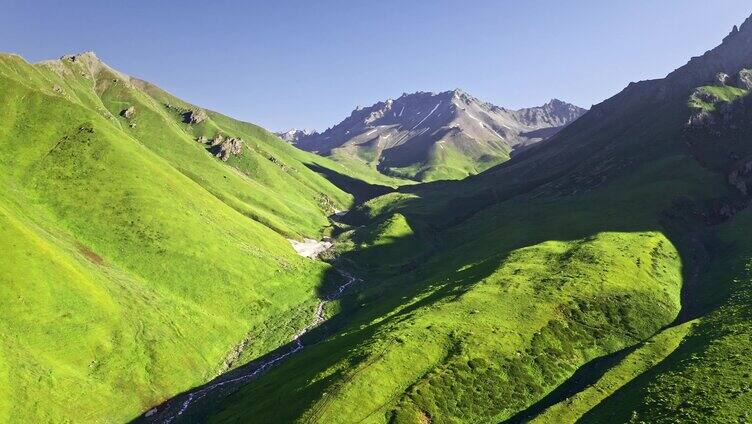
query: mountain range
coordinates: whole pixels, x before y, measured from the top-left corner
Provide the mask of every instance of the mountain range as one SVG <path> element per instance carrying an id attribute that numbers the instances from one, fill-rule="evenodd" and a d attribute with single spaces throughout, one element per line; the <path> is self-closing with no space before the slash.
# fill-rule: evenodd
<path id="1" fill-rule="evenodd" d="M 358 168 L 366 167 L 375 169 L 386 175 L 420 181 L 447 179 L 459 179 L 481 172 L 507 160 L 513 152 L 552 136 L 582 115 L 586 110 L 555 99 L 542 106 L 517 110 L 509 110 L 479 100 L 460 89 L 439 93 L 421 92 L 403 95 L 395 100 L 390 99 L 365 108 L 358 108 L 345 120 L 322 133 L 293 130 L 277 135 L 302 149 L 328 157 L 345 165 Z"/>
<path id="2" fill-rule="evenodd" d="M 661 79 L 637 82 L 586 112 L 556 100 L 540 108 L 510 111 L 488 105 L 461 91 L 414 94 L 356 111 L 341 124 L 321 134 L 287 133 L 287 142 L 263 129 L 181 100 L 150 83 L 113 69 L 90 52 L 32 65 L 18 55 L 0 54 L 0 247 L 0 422 L 275 423 L 605 423 L 748 422 L 752 408 L 752 209 L 752 16 L 714 48 Z"/>

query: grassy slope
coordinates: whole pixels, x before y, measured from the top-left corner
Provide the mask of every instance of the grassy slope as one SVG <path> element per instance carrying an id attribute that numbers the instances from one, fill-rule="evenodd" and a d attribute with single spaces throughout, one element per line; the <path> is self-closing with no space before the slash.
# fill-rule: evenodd
<path id="1" fill-rule="evenodd" d="M 473 140 L 467 139 L 468 145 L 453 143 L 442 143 L 433 145 L 424 161 L 420 162 L 408 167 L 400 168 L 389 168 L 390 173 L 422 182 L 427 182 L 445 180 L 459 180 L 485 171 L 492 167 L 509 160 L 509 155 L 481 145 Z"/>
<path id="2" fill-rule="evenodd" d="M 650 369 L 658 365 L 667 357 L 676 350 L 696 323 L 690 322 L 666 329 L 641 345 L 637 349 L 611 368 L 599 379 L 593 384 L 569 398 L 550 407 L 530 421 L 533 424 L 552 424 L 571 423 L 575 422 L 609 396 Z"/>
<path id="3" fill-rule="evenodd" d="M 362 180 L 374 184 L 378 184 L 393 187 L 414 184 L 415 182 L 411 180 L 382 174 L 377 170 L 375 165 L 370 160 L 366 161 L 358 155 L 353 154 L 347 150 L 335 149 L 329 157 L 323 157 L 316 154 L 316 157 L 321 158 L 335 164 L 335 166 L 327 165 L 327 167 L 344 174 L 358 178 Z M 362 152 L 357 153 L 362 154 Z"/>
<path id="4" fill-rule="evenodd" d="M 107 68 L 93 73 L 85 61 L 32 66 L 16 56 L 1 55 L 0 60 L 0 171 L 5 181 L 0 189 L 0 245 L 8 247 L 0 261 L 2 307 L 0 311 L 0 420 L 21 422 L 126 421 L 171 395 L 197 385 L 216 374 L 229 351 L 250 333 L 255 335 L 251 348 L 257 355 L 285 342 L 308 322 L 328 267 L 298 257 L 283 236 L 318 235 L 329 225 L 326 216 L 335 208 L 345 208 L 351 198 L 305 167 L 300 160 L 319 160 L 294 150 L 257 128 L 216 115 L 199 127 L 189 127 L 161 103 L 165 100 L 133 87 Z M 199 132 L 221 131 L 247 141 L 243 155 L 221 164 L 192 139 Z M 128 104 L 136 106 L 135 129 L 117 113 Z"/>
<path id="5" fill-rule="evenodd" d="M 588 361 L 646 340 L 677 317 L 682 266 L 673 244 L 661 234 L 660 212 L 671 207 L 673 196 L 703 196 L 723 191 L 720 180 L 699 168 L 690 157 L 670 154 L 599 190 L 554 202 L 521 198 L 489 208 L 461 225 L 440 234 L 439 253 L 407 274 L 389 279 L 342 303 L 343 314 L 351 314 L 352 324 L 339 336 L 308 351 L 226 402 L 214 421 L 231 422 L 247 415 L 271 420 L 267 412 L 285 410 L 280 419 L 325 422 L 418 422 L 424 416 L 435 422 L 499 422 L 539 400 Z M 384 255 L 413 243 L 409 234 L 400 245 L 376 247 Z M 417 201 L 409 196 L 394 194 L 389 199 L 404 202 Z"/>
<path id="6" fill-rule="evenodd" d="M 728 103 L 749 93 L 747 90 L 731 86 L 704 86 L 697 89 L 696 93 L 691 97 L 689 103 L 690 107 L 700 109 L 708 112 L 712 112 L 716 110 L 717 103 L 723 102 Z"/>
<path id="7" fill-rule="evenodd" d="M 722 226 L 720 233 L 721 240 L 726 246 L 722 259 L 710 269 L 705 277 L 710 285 L 710 290 L 728 292 L 725 302 L 711 313 L 702 318 L 680 347 L 659 365 L 612 395 L 583 417 L 582 422 L 652 422 L 656 423 L 689 422 L 748 422 L 752 408 L 752 387 L 750 383 L 752 352 L 749 345 L 752 338 L 752 326 L 750 319 L 752 311 L 752 296 L 750 291 L 752 264 L 752 247 L 747 236 L 752 228 L 752 213 L 746 211 Z"/>
<path id="8" fill-rule="evenodd" d="M 718 258 L 703 275 L 705 289 L 697 297 L 722 300 L 713 311 L 700 319 L 683 344 L 660 364 L 609 397 L 583 417 L 582 422 L 600 422 L 607 420 L 638 422 L 748 422 L 752 417 L 752 389 L 749 364 L 752 357 L 749 342 L 752 338 L 752 327 L 749 323 L 752 311 L 752 296 L 750 292 L 752 265 L 752 247 L 748 235 L 752 229 L 752 213 L 745 209 L 731 218 L 717 229 Z M 746 119 L 742 119 L 733 125 L 711 130 L 716 133 L 710 137 L 699 135 L 695 147 L 712 166 L 723 168 L 723 159 L 728 160 L 727 150 L 746 151 L 751 129 Z M 713 88 L 715 95 L 713 103 L 698 104 L 693 96 L 689 105 L 696 109 L 713 112 L 722 103 L 737 102 L 736 107 L 743 114 L 750 101 L 748 92 L 731 87 L 701 87 L 705 91 Z M 741 116 L 732 114 L 736 120 Z"/>
<path id="9" fill-rule="evenodd" d="M 730 195 L 725 176 L 700 166 L 681 135 L 689 114 L 686 104 L 691 92 L 653 101 L 659 83 L 649 82 L 629 87 L 619 99 L 608 102 L 572 126 L 554 142 L 528 152 L 510 164 L 463 182 L 415 187 L 372 200 L 360 208 L 362 218 L 384 223 L 401 216 L 412 231 L 392 244 L 379 243 L 379 232 L 367 227 L 354 232 L 362 251 L 353 253 L 354 258 L 410 252 L 432 239 L 435 251 L 395 270 L 369 269 L 380 280 L 341 302 L 340 313 L 351 321 L 346 325 L 335 318 L 332 327 L 343 326 L 335 337 L 307 351 L 222 403 L 212 416 L 213 422 L 233 422 L 246 416 L 269 421 L 274 410 L 282 421 L 325 422 L 503 422 L 539 402 L 586 364 L 628 348 L 639 348 L 596 382 L 608 393 L 583 392 L 568 420 L 580 415 L 594 423 L 614 420 L 588 411 L 605 397 L 601 412 L 631 413 L 645 398 L 628 389 L 643 380 L 642 371 L 672 363 L 672 357 L 699 339 L 696 349 L 715 350 L 696 335 L 717 328 L 718 321 L 667 330 L 679 313 L 679 291 L 684 280 L 696 286 L 693 233 L 705 201 Z M 727 380 L 718 383 L 717 399 L 730 402 L 746 390 L 730 372 L 745 359 L 741 337 L 723 339 L 732 347 L 715 352 L 717 362 L 723 353 L 738 355 L 730 365 Z M 657 400 L 640 410 L 648 419 L 666 417 L 675 405 L 662 397 L 662 388 L 650 391 Z M 726 297 L 730 288 L 716 287 L 695 295 L 707 301 L 697 307 L 708 308 Z M 716 313 L 729 319 L 729 332 L 742 326 L 743 308 Z M 717 367 L 706 366 L 694 377 L 685 381 L 705 381 Z M 692 386 L 676 385 L 676 400 Z M 745 401 L 722 417 L 728 418 L 747 405 Z M 670 389 L 676 380 L 667 376 L 663 384 Z M 619 393 L 628 393 L 633 403 L 626 403 Z"/>

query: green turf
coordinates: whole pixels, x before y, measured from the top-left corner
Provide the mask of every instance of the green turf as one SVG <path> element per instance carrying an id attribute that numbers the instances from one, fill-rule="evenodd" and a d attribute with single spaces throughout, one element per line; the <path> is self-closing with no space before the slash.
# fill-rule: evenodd
<path id="1" fill-rule="evenodd" d="M 750 345 L 752 338 L 752 296 L 750 291 L 752 264 L 752 247 L 747 236 L 752 225 L 752 214 L 745 212 L 722 226 L 720 233 L 721 241 L 725 244 L 722 259 L 711 268 L 705 277 L 712 291 L 728 292 L 722 305 L 700 320 L 678 349 L 659 365 L 612 395 L 583 417 L 582 422 L 601 422 L 608 420 L 619 422 L 677 423 L 682 422 L 746 422 L 752 419 L 752 369 L 748 366 L 752 356 Z"/>
<path id="2" fill-rule="evenodd" d="M 330 271 L 327 265 L 298 257 L 284 238 L 317 237 L 329 231 L 328 214 L 347 207 L 353 199 L 304 164 L 323 160 L 292 148 L 260 128 L 212 113 L 202 125 L 185 125 L 173 107 L 186 105 L 163 92 L 138 82 L 134 84 L 89 56 L 32 66 L 18 56 L 0 55 L 0 169 L 4 181 L 0 189 L 0 245 L 5 246 L 0 263 L 0 298 L 0 381 L 4 390 L 0 405 L 0 420 L 19 422 L 123 422 L 171 396 L 205 382 L 219 372 L 228 353 L 250 334 L 254 335 L 246 356 L 254 357 L 286 342 L 308 322 L 317 301 L 318 289 Z M 219 132 L 244 139 L 243 153 L 225 163 L 214 157 L 194 138 Z M 128 106 L 136 106 L 136 114 L 127 120 L 118 114 Z"/>
<path id="3" fill-rule="evenodd" d="M 575 395 L 550 407 L 530 421 L 533 424 L 558 424 L 575 422 L 609 396 L 648 370 L 658 365 L 678 347 L 696 323 L 690 322 L 663 331 L 640 346 L 617 364 L 608 370 L 605 375 L 589 386 Z"/>
<path id="4" fill-rule="evenodd" d="M 690 99 L 689 104 L 691 108 L 700 109 L 709 112 L 715 111 L 719 103 L 729 103 L 747 94 L 749 90 L 731 86 L 705 86 L 698 89 Z"/>

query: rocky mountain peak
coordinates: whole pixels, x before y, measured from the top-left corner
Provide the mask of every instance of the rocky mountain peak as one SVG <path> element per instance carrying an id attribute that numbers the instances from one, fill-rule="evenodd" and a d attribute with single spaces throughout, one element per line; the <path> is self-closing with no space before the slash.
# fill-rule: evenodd
<path id="1" fill-rule="evenodd" d="M 132 81 L 131 77 L 121 72 L 116 70 L 108 65 L 97 56 L 95 52 L 91 51 L 84 51 L 86 52 L 65 55 L 56 60 L 51 60 L 40 62 L 40 64 L 50 67 L 60 73 L 67 73 L 70 66 L 79 67 L 93 79 L 96 80 L 99 75 L 103 73 L 110 75 L 129 85 Z"/>
<path id="2" fill-rule="evenodd" d="M 682 90 L 713 82 L 720 73 L 731 75 L 737 74 L 742 69 L 752 67 L 752 16 L 739 26 L 734 26 L 729 35 L 725 37 L 720 45 L 701 56 L 692 58 L 687 64 L 668 75 L 666 81 L 673 86 Z"/>
<path id="3" fill-rule="evenodd" d="M 62 56 L 59 60 L 65 60 L 73 62 L 80 61 L 80 60 L 102 62 L 98 57 L 94 51 L 85 51 L 85 52 L 74 54 L 70 54 Z"/>
<path id="4" fill-rule="evenodd" d="M 554 98 L 542 106 L 522 109 L 517 112 L 519 119 L 527 125 L 543 125 L 556 127 L 566 125 L 574 121 L 584 114 L 586 110 L 570 103 L 559 100 Z"/>
<path id="5" fill-rule="evenodd" d="M 296 143 L 303 138 L 311 136 L 318 133 L 314 130 L 300 129 L 293 129 L 295 128 L 289 130 L 275 133 L 276 136 L 285 141 L 291 143 Z"/>
<path id="6" fill-rule="evenodd" d="M 428 162 L 433 155 L 432 151 L 448 152 L 453 150 L 466 159 L 472 172 L 477 172 L 478 167 L 491 166 L 508 157 L 509 152 L 519 146 L 525 146 L 549 137 L 579 117 L 585 110 L 559 100 L 553 100 L 544 106 L 517 111 L 505 109 L 483 101 L 459 88 L 441 92 L 418 91 L 411 94 L 402 94 L 399 98 L 378 102 L 369 107 L 359 107 L 340 123 L 323 132 L 310 135 L 296 134 L 281 137 L 292 141 L 301 149 L 329 156 L 334 150 L 343 149 L 350 155 L 354 152 L 378 152 L 378 157 L 368 166 L 375 166 L 382 172 L 389 173 L 414 166 L 425 166 L 428 174 L 418 171 L 409 178 L 425 179 L 434 170 Z"/>

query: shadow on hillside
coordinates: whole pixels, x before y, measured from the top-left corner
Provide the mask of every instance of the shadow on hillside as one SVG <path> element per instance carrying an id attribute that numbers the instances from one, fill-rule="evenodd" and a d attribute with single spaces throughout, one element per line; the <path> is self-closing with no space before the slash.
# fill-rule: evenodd
<path id="1" fill-rule="evenodd" d="M 352 354 L 363 350 L 380 331 L 406 319 L 419 309 L 458 298 L 495 272 L 511 253 L 517 249 L 552 240 L 568 241 L 586 239 L 602 232 L 631 232 L 660 231 L 666 234 L 678 249 L 684 265 L 696 260 L 698 246 L 705 248 L 694 217 L 698 212 L 679 202 L 671 211 L 664 212 L 661 223 L 631 219 L 618 213 L 606 213 L 598 219 L 585 219 L 575 211 L 568 215 L 556 210 L 533 210 L 534 205 L 521 203 L 512 208 L 518 212 L 512 214 L 501 205 L 492 214 L 467 218 L 462 221 L 462 231 L 451 231 L 440 237 L 433 233 L 435 228 L 413 220 L 412 227 L 419 229 L 414 236 L 396 239 L 392 244 L 375 246 L 346 254 L 337 265 L 359 275 L 369 275 L 369 281 L 353 286 L 340 300 L 340 311 L 329 320 L 302 337 L 305 349 L 250 380 L 232 381 L 237 377 L 254 372 L 262 364 L 296 350 L 296 344 L 292 342 L 216 379 L 212 382 L 171 399 L 149 418 L 141 417 L 133 422 L 161 422 L 179 410 L 186 399 L 206 387 L 227 382 L 207 396 L 193 402 L 185 414 L 173 422 L 204 422 L 208 416 L 229 408 L 227 414 L 239 413 L 243 416 L 253 416 L 261 422 L 273 421 L 284 422 L 293 421 L 305 413 L 316 415 L 326 408 L 350 370 L 369 366 L 380 355 Z M 585 366 L 555 391 L 515 418 L 521 417 L 562 400 L 571 393 L 571 389 L 590 385 L 600 376 L 608 359 L 601 359 Z M 394 251 L 414 253 L 397 267 L 375 265 L 371 268 L 352 268 L 363 255 L 386 258 L 395 257 Z M 685 266 L 682 270 L 687 287 L 694 291 L 700 289 L 697 283 L 701 269 Z M 529 231 L 498 233 L 504 240 L 498 240 L 496 231 L 510 225 L 529 225 Z M 691 319 L 702 311 L 694 305 L 690 314 L 685 303 L 681 320 Z M 332 283 L 322 281 L 319 296 L 323 298 L 330 294 Z M 495 242 L 493 255 L 486 247 L 471 246 Z M 345 357 L 349 359 L 346 369 L 335 368 Z M 332 270 L 325 280 L 335 280 L 337 271 Z M 327 369 L 338 369 L 324 378 L 319 377 Z M 405 308 L 405 299 L 421 299 Z M 685 295 L 683 300 L 689 302 L 698 296 Z M 344 334 L 337 333 L 346 327 L 350 330 Z M 451 253 L 462 248 L 462 255 Z"/>
<path id="2" fill-rule="evenodd" d="M 419 195 L 399 208 L 416 235 L 395 239 L 392 243 L 373 245 L 345 254 L 340 265 L 369 280 L 354 287 L 340 299 L 338 314 L 303 337 L 306 348 L 253 382 L 230 383 L 197 402 L 179 422 L 204 422 L 207 416 L 219 413 L 229 421 L 242 421 L 251 417 L 260 422 L 292 422 L 306 414 L 314 417 L 324 412 L 351 370 L 364 369 L 390 349 L 390 344 L 375 346 L 376 334 L 408 318 L 419 309 L 457 298 L 494 273 L 515 250 L 553 240 L 570 241 L 586 239 L 603 232 L 629 233 L 655 231 L 664 233 L 678 250 L 681 259 L 683 281 L 681 322 L 700 316 L 708 307 L 697 293 L 705 289 L 700 284 L 703 268 L 713 255 L 714 246 L 705 226 L 706 205 L 678 199 L 670 190 L 662 195 L 674 200 L 672 208 L 645 213 L 641 179 L 626 188 L 612 189 L 596 197 L 569 191 L 574 187 L 588 193 L 612 182 L 603 178 L 619 174 L 621 163 L 608 161 L 613 157 L 629 157 L 636 152 L 655 160 L 666 153 L 660 149 L 676 148 L 663 141 L 646 140 L 644 145 L 625 144 L 620 151 L 605 141 L 589 150 L 586 158 L 595 158 L 609 147 L 613 149 L 587 169 L 595 170 L 590 174 L 577 171 L 583 161 L 559 155 L 555 144 L 536 148 L 535 166 L 528 166 L 529 172 L 520 168 L 527 155 L 464 182 L 444 182 L 405 187 L 399 190 Z M 310 168 L 352 194 L 361 202 L 394 191 L 388 187 L 373 185 L 309 163 Z M 261 364 L 295 349 L 295 343 L 290 344 L 214 380 L 220 382 L 251 372 Z M 182 394 L 171 400 L 146 422 L 164 422 L 165 411 L 177 411 L 189 394 Z M 547 397 L 542 392 L 537 400 L 539 408 L 554 403 L 568 394 L 566 381 L 559 381 L 560 389 Z M 579 386 L 589 384 L 600 375 L 585 368 L 573 377 Z M 626 127 L 615 125 L 601 136 L 618 140 Z M 319 297 L 326 297 L 336 270 L 321 283 Z M 549 200 L 536 201 L 534 195 L 544 191 Z M 576 131 L 577 123 L 563 131 Z M 576 139 L 567 141 L 571 147 L 580 141 Z M 613 199 L 614 191 L 618 192 L 620 199 Z M 405 302 L 420 299 L 406 307 Z M 520 410 L 536 406 L 524 405 Z"/>
<path id="3" fill-rule="evenodd" d="M 614 190 L 583 204 L 583 193 L 597 190 L 634 163 L 617 161 L 621 158 L 653 159 L 682 152 L 672 140 L 681 145 L 681 136 L 664 130 L 654 111 L 637 111 L 621 115 L 610 122 L 591 113 L 560 132 L 568 137 L 566 143 L 545 143 L 523 152 L 510 162 L 462 182 L 442 182 L 403 187 L 398 190 L 419 195 L 399 208 L 416 235 L 397 239 L 387 245 L 374 245 L 343 255 L 341 263 L 363 276 L 369 279 L 341 297 L 338 314 L 303 337 L 304 351 L 275 367 L 252 384 L 234 383 L 202 400 L 183 417 L 182 422 L 203 422 L 209 414 L 223 414 L 226 421 L 243 421 L 250 417 L 259 422 L 293 422 L 305 414 L 311 419 L 322 414 L 345 382 L 350 370 L 364 369 L 391 348 L 390 342 L 377 346 L 374 336 L 422 308 L 458 298 L 497 270 L 515 250 L 549 241 L 570 241 L 587 239 L 603 232 L 631 233 L 653 231 L 664 233 L 678 250 L 682 265 L 682 310 L 677 322 L 688 321 L 706 312 L 711 305 L 702 302 L 702 276 L 717 247 L 706 224 L 709 213 L 706 203 L 681 199 L 670 190 L 661 194 L 674 202 L 670 209 L 645 212 L 640 185 L 654 182 L 639 180 L 628 188 L 633 193 L 617 193 L 624 198 L 613 200 Z M 612 361 L 618 361 L 629 348 L 583 365 L 550 394 L 540 393 L 536 403 L 517 409 L 525 411 L 511 420 L 521 419 L 569 396 L 573 391 L 593 383 Z M 359 203 L 394 190 L 388 187 L 372 185 L 311 163 L 309 168 L 325 176 L 335 185 L 353 194 Z M 294 342 L 217 379 L 232 380 L 233 376 L 252 371 L 264 362 L 294 350 Z M 683 103 L 668 119 L 677 119 L 669 128 L 681 128 L 686 120 Z M 167 411 L 179 409 L 187 393 L 169 401 Z M 642 139 L 629 132 L 636 129 L 657 135 Z M 163 422 L 163 407 L 147 422 Z M 533 194 L 544 193 L 550 200 L 535 202 Z M 328 289 L 323 281 L 319 295 L 324 298 Z M 377 264 L 377 258 L 388 258 L 387 263 Z M 406 307 L 405 302 L 420 299 Z"/>
<path id="4" fill-rule="evenodd" d="M 501 424 L 523 424 L 528 422 L 547 409 L 557 404 L 562 401 L 571 397 L 584 390 L 595 382 L 601 379 L 610 368 L 616 365 L 639 347 L 639 345 L 634 345 L 621 350 L 601 358 L 597 358 L 582 366 L 568 379 L 553 391 L 531 406 L 505 421 Z"/>
<path id="5" fill-rule="evenodd" d="M 362 203 L 379 196 L 395 191 L 394 187 L 372 184 L 366 182 L 321 166 L 314 163 L 306 163 L 305 165 L 313 171 L 322 175 L 333 184 L 342 190 L 354 196 L 357 204 Z"/>
<path id="6" fill-rule="evenodd" d="M 402 321 L 421 308 L 456 299 L 496 271 L 514 250 L 552 240 L 568 241 L 586 239 L 602 232 L 632 232 L 659 231 L 664 233 L 678 249 L 683 265 L 683 281 L 682 310 L 679 321 L 687 321 L 703 313 L 707 307 L 699 302 L 700 276 L 713 247 L 697 217 L 704 214 L 702 207 L 686 201 L 677 201 L 671 209 L 662 212 L 659 221 L 632 217 L 630 210 L 608 209 L 596 199 L 584 206 L 576 199 L 562 210 L 519 201 L 510 208 L 500 198 L 498 202 L 466 202 L 466 213 L 457 213 L 451 224 L 442 221 L 440 235 L 435 226 L 425 224 L 425 216 L 406 217 L 416 231 L 414 236 L 395 239 L 392 244 L 372 246 L 345 254 L 336 265 L 358 275 L 368 276 L 368 281 L 352 287 L 340 300 L 340 311 L 329 320 L 303 337 L 306 348 L 256 379 L 227 384 L 192 405 L 181 419 L 173 422 L 204 422 L 208 416 L 229 408 L 226 413 L 257 417 L 261 421 L 291 422 L 305 413 L 318 414 L 336 394 L 348 370 L 368 367 L 379 355 L 355 354 L 373 341 L 376 334 L 394 324 Z M 600 376 L 608 359 L 601 359 L 584 366 L 555 391 L 515 418 L 520 418 L 565 399 L 574 389 L 592 384 Z M 295 343 L 290 343 L 219 378 L 204 387 L 245 375 L 258 369 L 258 365 L 295 350 Z M 134 422 L 164 422 L 165 418 L 179 409 L 189 394 L 185 393 L 171 400 L 149 419 L 139 419 Z M 338 279 L 333 269 L 320 286 L 319 297 L 325 298 L 332 290 L 331 280 Z M 373 258 L 402 258 L 403 262 L 382 264 L 360 260 L 366 256 Z M 345 370 L 335 366 L 346 357 L 349 361 Z M 338 370 L 320 379 L 321 373 L 333 368 Z M 421 299 L 405 308 L 405 299 Z M 508 229 L 522 226 L 526 230 L 514 232 Z M 353 266 L 362 263 L 372 264 L 371 268 Z M 337 333 L 344 328 L 350 330 L 344 334 Z M 201 387 L 189 391 L 195 394 Z"/>

